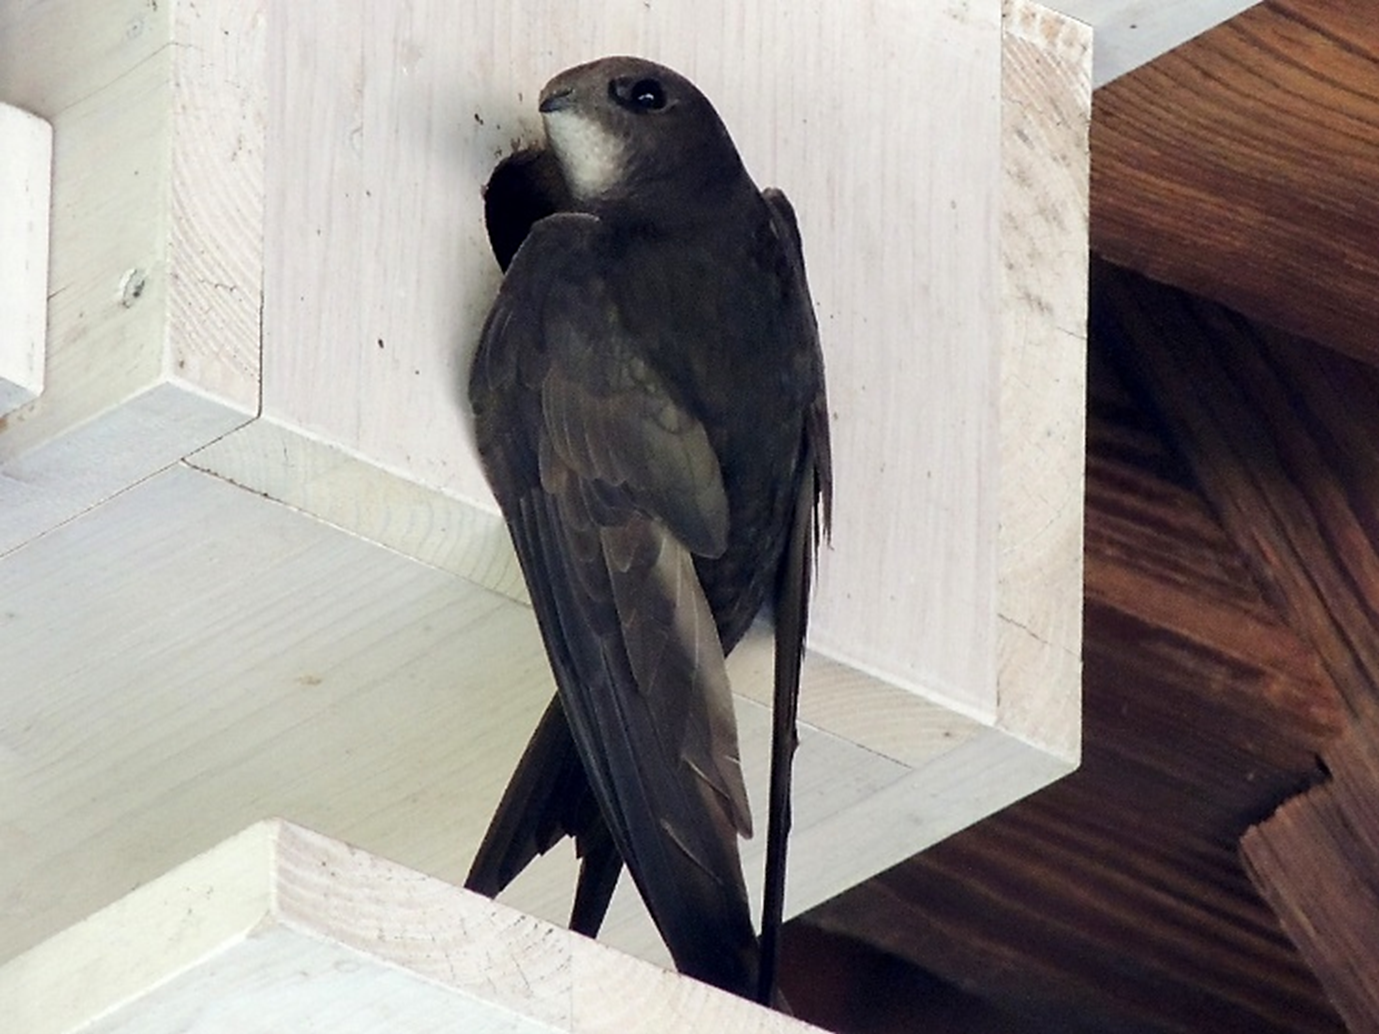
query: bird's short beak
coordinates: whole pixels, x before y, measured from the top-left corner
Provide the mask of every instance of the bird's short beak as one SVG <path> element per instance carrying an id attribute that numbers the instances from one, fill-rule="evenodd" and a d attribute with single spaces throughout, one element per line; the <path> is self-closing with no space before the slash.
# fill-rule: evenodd
<path id="1" fill-rule="evenodd" d="M 574 102 L 574 92 L 572 88 L 566 87 L 550 92 L 541 98 L 538 109 L 540 113 L 547 114 L 563 110 L 571 106 Z"/>

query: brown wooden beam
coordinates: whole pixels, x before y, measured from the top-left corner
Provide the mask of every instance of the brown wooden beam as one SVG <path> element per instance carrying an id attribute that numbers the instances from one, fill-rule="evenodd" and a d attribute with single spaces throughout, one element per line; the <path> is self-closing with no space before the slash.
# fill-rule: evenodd
<path id="1" fill-rule="evenodd" d="M 1379 88 L 1379 19 L 1372 4 L 1355 0 L 1268 0 L 1096 92 L 1091 130 L 1091 232 L 1093 249 L 1118 263 L 1224 303 L 1250 316 L 1370 360 L 1379 360 L 1379 248 Z"/>
<path id="2" fill-rule="evenodd" d="M 1250 322 L 1220 306 L 1099 263 L 1094 266 L 1093 329 L 1156 410 L 1226 530 L 1292 628 L 1315 648 L 1354 714 L 1379 704 L 1379 456 L 1379 374 L 1367 365 Z"/>
<path id="3" fill-rule="evenodd" d="M 1251 876 L 1355 1033 L 1379 1030 L 1379 789 L 1379 462 L 1379 372 L 1361 362 L 1242 319 L 1224 308 L 1098 263 L 1094 271 L 1093 321 L 1099 340 L 1112 343 L 1116 360 L 1156 410 L 1225 528 L 1295 632 L 1314 647 L 1349 706 L 1348 735 L 1321 749 L 1331 780 L 1289 802 L 1243 837 L 1241 848 Z"/>
<path id="4" fill-rule="evenodd" d="M 1345 1020 L 1351 1034 L 1374 1034 L 1379 1031 L 1379 729 L 1379 727 L 1379 722 L 1358 722 L 1347 735 L 1325 753 L 1331 781 L 1286 803 L 1272 817 L 1248 831 L 1240 844 L 1250 877 L 1276 913 Z"/>

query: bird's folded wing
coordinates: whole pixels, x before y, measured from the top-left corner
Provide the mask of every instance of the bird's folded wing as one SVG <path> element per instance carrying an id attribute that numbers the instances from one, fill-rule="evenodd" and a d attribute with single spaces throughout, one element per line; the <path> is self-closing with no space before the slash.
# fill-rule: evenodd
<path id="1" fill-rule="evenodd" d="M 716 555 L 727 540 L 727 503 L 716 458 L 702 427 L 644 361 L 637 342 L 625 336 L 605 290 L 597 219 L 561 214 L 538 224 L 515 257 L 482 338 L 471 381 L 480 451 L 504 511 L 529 588 L 575 746 L 615 841 L 679 966 L 690 973 L 726 986 L 750 981 L 754 943 L 735 841 L 751 827 L 722 648 L 693 565 L 693 553 Z"/>

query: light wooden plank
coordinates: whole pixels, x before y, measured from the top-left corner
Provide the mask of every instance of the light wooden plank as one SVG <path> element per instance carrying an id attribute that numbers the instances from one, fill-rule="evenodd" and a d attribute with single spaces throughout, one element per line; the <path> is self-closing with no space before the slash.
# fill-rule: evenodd
<path id="1" fill-rule="evenodd" d="M 15 489 L 28 516 L 60 521 L 167 465 L 169 443 L 175 459 L 246 421 L 258 408 L 258 331 L 261 290 L 262 184 L 262 25 L 257 3 L 228 1 L 206 5 L 64 0 L 7 5 L 0 19 L 0 94 L 18 98 L 55 126 L 46 391 L 10 415 L 0 432 L 6 510 L 14 508 L 8 489 Z M 82 484 L 83 492 L 61 492 L 52 505 L 35 505 L 15 465 L 40 463 L 53 484 Z M 185 397 L 163 410 L 190 418 L 153 429 L 150 437 L 113 438 L 123 430 L 149 431 L 155 408 L 142 403 L 172 391 Z M 101 452 L 121 460 L 105 470 L 82 458 L 92 425 L 101 425 Z M 6 538 L 27 540 L 52 525 L 8 524 Z"/>
<path id="2" fill-rule="evenodd" d="M 11 105 L 0 104 L 0 243 L 0 281 L 6 300 L 0 308 L 0 419 L 42 392 L 45 347 L 49 216 L 52 143 L 51 126 L 43 120 Z"/>
<path id="3" fill-rule="evenodd" d="M 1098 87 L 1156 58 L 1256 4 L 1260 0 L 1051 0 L 1050 7 L 1090 26 L 1095 34 L 1095 56 L 1093 84 Z"/>
<path id="4" fill-rule="evenodd" d="M 0 524 L 0 557 L 123 491 L 157 471 L 179 461 L 190 443 L 215 440 L 243 423 L 243 414 L 207 403 L 204 398 L 164 382 L 135 395 L 80 424 L 67 433 L 0 463 L 0 504 L 4 517 Z"/>
<path id="5" fill-rule="evenodd" d="M 1080 742 L 1083 509 L 1086 428 L 1085 407 L 1068 403 L 1086 395 L 1087 303 L 1088 137 L 1091 114 L 1091 36 L 1086 27 L 1037 3 L 1015 0 L 1005 6 L 1002 76 L 1001 310 L 997 546 L 997 725 L 1061 757 L 1076 760 Z"/>
<path id="6" fill-rule="evenodd" d="M 289 823 L 265 820 L 137 890 L 0 969 L 0 1015 L 25 1034 L 160 1034 L 327 1029 L 344 1034 L 454 1030 L 532 1034 L 549 1031 L 682 1031 L 806 1032 L 817 1028 L 636 960 L 450 885 Z"/>
<path id="7" fill-rule="evenodd" d="M 0 856 L 0 958 L 12 955 L 252 822 L 273 814 L 285 815 L 455 881 L 550 689 L 528 613 L 494 594 L 194 471 L 175 466 L 12 553 L 0 565 L 0 652 L 7 660 L 0 693 L 7 718 L 0 733 L 0 824 L 7 848 Z"/>
<path id="8" fill-rule="evenodd" d="M 382 469 L 366 457 L 270 418 L 262 418 L 188 456 L 189 464 L 307 512 L 324 521 L 524 602 L 528 598 L 506 528 L 495 508 L 482 508 L 450 495 L 437 492 L 403 473 Z"/>
<path id="9" fill-rule="evenodd" d="M 8 848 L 0 857 L 0 894 L 8 919 L 0 930 L 0 959 L 10 956 L 257 818 L 279 813 L 457 883 L 552 686 L 528 607 L 187 467 L 177 466 L 11 553 L 0 567 L 0 653 L 8 659 L 0 697 L 0 821 Z M 1049 765 L 1045 757 L 1000 766 L 979 760 L 996 754 L 980 724 L 936 706 L 906 710 L 869 692 L 850 698 L 857 677 L 820 658 L 810 659 L 804 720 L 848 726 L 835 712 L 859 711 L 856 723 L 895 758 L 806 723 L 797 765 L 797 817 L 789 909 L 801 911 L 1028 789 L 1031 765 Z M 563 848 L 506 899 L 540 916 L 564 922 L 573 885 L 570 850 Z M 737 700 L 749 794 L 759 803 L 766 781 L 768 719 L 760 702 Z M 660 949 L 640 904 L 630 898 L 614 923 L 616 942 L 653 955 Z M 732 659 L 737 686 L 767 685 L 768 642 L 759 635 Z M 752 893 L 760 881 L 761 837 L 743 844 Z M 867 798 L 890 787 L 890 796 L 876 807 Z"/>
<path id="10" fill-rule="evenodd" d="M 218 0 L 214 3 L 175 3 L 173 23 L 170 144 L 167 252 L 168 301 L 166 339 L 160 365 L 164 376 L 249 414 L 259 409 L 263 275 L 265 119 L 262 84 L 266 71 L 266 0 Z"/>
<path id="11" fill-rule="evenodd" d="M 863 21 L 848 7 L 682 2 L 649 8 L 635 0 L 571 3 L 365 5 L 355 0 L 323 19 L 309 2 L 270 13 L 271 83 L 265 317 L 265 416 L 448 495 L 493 508 L 469 442 L 462 391 L 470 351 L 499 279 L 481 228 L 480 185 L 513 140 L 537 133 L 534 93 L 555 70 L 603 52 L 634 51 L 679 66 L 713 96 L 759 181 L 787 188 L 800 210 L 829 362 L 839 480 L 836 535 L 823 565 L 814 644 L 841 661 L 982 713 L 995 712 L 995 442 L 997 309 L 987 288 L 996 276 L 999 169 L 1000 3 L 946 4 L 938 11 L 882 3 Z M 877 96 L 915 116 L 898 125 L 875 116 Z M 781 47 L 793 55 L 788 76 L 766 57 Z M 826 162 L 819 159 L 823 140 L 839 143 Z"/>

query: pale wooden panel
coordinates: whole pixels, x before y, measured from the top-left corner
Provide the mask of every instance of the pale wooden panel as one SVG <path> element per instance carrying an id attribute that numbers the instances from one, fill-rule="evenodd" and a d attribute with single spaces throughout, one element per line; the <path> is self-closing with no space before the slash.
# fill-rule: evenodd
<path id="1" fill-rule="evenodd" d="M 0 567 L 0 653 L 7 661 L 0 692 L 0 824 L 7 846 L 0 858 L 0 959 L 11 955 L 256 819 L 279 813 L 451 881 L 458 881 L 553 685 L 529 609 L 518 602 L 179 465 L 11 553 Z M 1051 778 L 1046 756 L 1004 765 L 982 726 L 935 705 L 905 710 L 878 685 L 850 700 L 857 676 L 811 657 L 805 694 L 806 723 L 873 705 L 859 720 L 897 759 L 805 724 L 797 765 L 797 806 L 789 909 L 803 910 Z M 572 888 L 567 847 L 507 899 L 545 918 L 564 921 Z M 767 774 L 768 714 L 760 702 L 738 698 L 745 776 L 759 815 Z M 658 944 L 640 905 L 629 899 L 613 925 L 620 942 L 654 954 Z M 766 685 L 768 643 L 757 634 L 732 661 L 735 685 Z M 742 845 L 753 895 L 760 882 L 761 837 Z"/>
<path id="2" fill-rule="evenodd" d="M 435 491 L 398 472 L 383 470 L 366 458 L 265 417 L 187 457 L 191 465 L 305 511 L 329 523 L 523 602 L 528 598 L 506 528 L 495 508 L 480 508 L 467 501 Z"/>
<path id="3" fill-rule="evenodd" d="M 1088 174 L 1088 136 L 1091 100 L 1091 34 L 1084 25 L 1034 2 L 1015 0 L 1006 7 L 1003 77 L 1003 179 L 1000 238 L 1002 255 L 998 563 L 998 725 L 1071 761 L 1079 755 L 1080 733 L 1085 407 L 1069 403 L 1086 395 Z"/>
<path id="4" fill-rule="evenodd" d="M 529 612 L 492 593 L 192 470 L 174 467 L 8 555 L 0 566 L 0 655 L 6 659 L 0 694 L 0 824 L 6 846 L 0 857 L 0 957 L 8 957 L 238 829 L 269 815 L 284 814 L 429 872 L 456 880 L 551 689 Z"/>
<path id="5" fill-rule="evenodd" d="M 1095 37 L 1094 85 L 1098 87 L 1146 63 L 1256 4 L 1260 0 L 1051 0 L 1050 7 L 1092 27 Z"/>
<path id="6" fill-rule="evenodd" d="M 178 1034 L 188 1030 L 233 1032 L 323 1030 L 348 1034 L 450 1030 L 520 1034 L 550 1031 L 681 1031 L 806 1032 L 817 1028 L 636 960 L 409 869 L 288 823 L 267 820 L 225 841 L 0 968 L 0 1014 L 27 1034 Z"/>
<path id="7" fill-rule="evenodd" d="M 43 120 L 14 107 L 0 103 L 0 288 L 4 293 L 4 303 L 0 308 L 0 419 L 42 392 L 46 319 L 48 237 L 52 142 L 51 127 Z"/>
<path id="8" fill-rule="evenodd" d="M 168 303 L 166 339 L 162 365 L 164 375 L 249 414 L 259 408 L 262 300 L 264 157 L 265 0 L 219 0 L 215 3 L 174 3 L 174 7 L 170 184 L 167 254 Z"/>
<path id="9" fill-rule="evenodd" d="M 603 53 L 629 51 L 664 60 L 693 76 L 717 103 L 759 181 L 786 187 L 800 211 L 829 362 L 839 483 L 835 543 L 824 560 L 813 643 L 839 660 L 989 714 L 995 710 L 996 292 L 999 170 L 1000 4 L 873 4 L 864 20 L 848 5 L 741 4 L 727 0 L 647 6 L 636 0 L 457 5 L 433 0 L 403 6 L 355 3 L 281 5 L 270 14 L 270 91 L 264 415 L 447 494 L 493 507 L 469 444 L 462 390 L 471 349 L 499 278 L 483 235 L 479 187 L 513 140 L 535 136 L 535 91 L 557 69 Z M 765 54 L 790 53 L 788 73 Z"/>
<path id="10" fill-rule="evenodd" d="M 365 459 L 264 418 L 190 456 L 189 464 L 305 511 L 321 519 L 525 603 L 528 597 L 504 525 L 496 513 L 427 489 L 402 476 L 383 472 Z M 949 739 L 959 726 L 974 734 L 978 726 L 901 687 L 815 653 L 810 657 L 800 709 L 804 720 L 882 756 L 913 766 L 932 756 L 934 730 Z M 769 708 L 771 679 L 768 647 L 764 635 L 757 634 L 731 659 L 737 693 Z"/>
<path id="11" fill-rule="evenodd" d="M 84 422 L 67 433 L 0 464 L 0 556 L 77 516 L 155 471 L 178 461 L 190 442 L 214 440 L 244 422 L 243 414 L 205 403 L 203 398 L 163 382 Z M 94 650 L 104 650 L 107 644 L 91 644 Z M 54 626 L 53 634 L 61 636 L 60 626 Z M 80 556 L 71 561 L 80 565 Z"/>
<path id="12" fill-rule="evenodd" d="M 162 446 L 173 443 L 173 459 L 242 423 L 257 410 L 262 212 L 262 39 L 257 4 L 233 0 L 207 5 L 63 0 L 7 5 L 0 19 L 0 94 L 23 102 L 55 126 L 46 390 L 0 426 L 0 457 L 6 476 L 0 487 L 16 489 L 26 514 L 57 522 L 72 516 L 170 462 Z M 33 454 L 44 449 L 44 474 L 57 484 L 82 485 L 37 505 L 12 464 L 36 462 Z M 149 429 L 150 407 L 127 419 L 118 410 L 168 390 L 186 397 L 166 410 L 192 419 Z M 109 468 L 92 462 L 63 438 L 89 430 L 93 423 L 103 425 L 101 452 L 121 459 Z M 11 523 L 6 536 L 24 541 L 52 526 Z M 112 439 L 121 427 L 152 431 L 151 436 Z M 8 491 L 0 504 L 14 510 Z M 76 466 L 54 466 L 60 456 Z"/>
<path id="13" fill-rule="evenodd" d="M 829 360 L 840 474 L 836 544 L 827 551 L 802 709 L 805 722 L 789 909 L 802 910 L 1058 776 L 1075 758 L 1076 611 L 1053 612 L 1075 583 L 1080 479 L 1066 485 L 1083 398 L 1074 364 L 1076 291 L 1003 273 L 1002 231 L 1021 212 L 1030 255 L 1067 273 L 1084 185 L 1073 182 L 1086 97 L 1079 35 L 1036 14 L 1002 40 L 999 4 L 877 5 L 864 23 L 838 6 L 811 13 L 759 7 L 574 3 L 556 51 L 528 31 L 538 19 L 523 5 L 275 5 L 265 21 L 254 3 L 226 0 L 184 11 L 167 31 L 201 40 L 205 60 L 155 50 L 108 85 L 156 92 L 171 75 L 175 99 L 160 128 L 174 155 L 149 199 L 174 198 L 148 278 L 122 277 L 115 323 L 156 306 L 172 330 L 151 389 L 138 340 L 125 348 L 124 404 L 26 453 L 0 487 L 51 526 L 220 434 L 246 413 L 223 396 L 183 422 L 156 412 L 210 397 L 183 389 L 189 376 L 222 393 L 251 374 L 252 234 L 263 233 L 264 418 L 196 454 L 194 463 L 351 533 L 179 466 L 11 553 L 0 567 L 2 595 L 20 601 L 0 624 L 0 653 L 15 660 L 0 698 L 16 721 L 0 731 L 0 824 L 19 848 L 0 860 L 1 956 L 19 949 L 263 814 L 285 814 L 447 879 L 456 880 L 552 687 L 506 541 L 469 449 L 462 382 L 475 332 L 498 280 L 482 238 L 478 186 L 515 136 L 534 132 L 533 91 L 556 68 L 610 50 L 639 50 L 686 69 L 714 96 L 761 181 L 785 185 L 800 206 Z M 1010 105 L 1040 107 L 1036 90 L 1000 98 L 1002 50 L 1012 42 L 1054 52 L 1047 88 L 1084 91 L 1046 123 L 1035 111 L 1003 123 Z M 754 638 L 733 662 L 749 787 L 758 793 L 765 773 L 764 642 Z M 572 885 L 565 851 L 512 892 L 512 903 L 561 920 Z M 610 936 L 643 947 L 654 940 L 638 905 L 620 901 Z M 1057 153 L 1048 166 L 1001 143 L 1014 125 Z M 793 55 L 789 76 L 763 57 L 768 39 Z M 1006 461 L 1045 480 L 1022 489 L 1002 468 Z M 755 842 L 744 849 L 750 884 L 759 883 Z M 189 193 L 204 180 L 225 206 Z M 111 58 L 97 46 L 91 64 L 109 73 Z M 74 96 L 64 117 L 105 92 Z"/>

